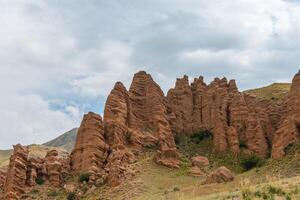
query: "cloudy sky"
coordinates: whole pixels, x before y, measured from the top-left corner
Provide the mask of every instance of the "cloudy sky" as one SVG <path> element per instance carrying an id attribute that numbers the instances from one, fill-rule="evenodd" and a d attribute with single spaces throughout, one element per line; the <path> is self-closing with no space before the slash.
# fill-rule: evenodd
<path id="1" fill-rule="evenodd" d="M 87 1 L 77 0 L 0 0 L 0 87 L 1 91 L 0 106 L 0 149 L 9 148 L 14 144 L 19 142 L 23 144 L 41 143 L 53 138 L 70 129 L 79 126 L 82 114 L 90 110 L 102 114 L 106 96 L 116 81 L 121 80 L 128 87 L 134 72 L 145 70 L 149 72 L 165 91 L 174 84 L 175 78 L 186 74 L 192 77 L 203 75 L 208 82 L 215 77 L 235 78 L 241 90 L 258 87 L 275 82 L 289 82 L 300 67 L 300 1 L 274 0 L 152 0 L 91 0 Z"/>

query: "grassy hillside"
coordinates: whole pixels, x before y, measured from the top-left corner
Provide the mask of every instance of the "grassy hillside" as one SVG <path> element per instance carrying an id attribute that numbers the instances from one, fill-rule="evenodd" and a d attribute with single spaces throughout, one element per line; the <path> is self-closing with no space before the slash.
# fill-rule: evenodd
<path id="1" fill-rule="evenodd" d="M 239 170 L 235 170 L 238 163 L 234 163 L 223 161 L 221 156 L 210 151 L 210 144 L 209 140 L 205 139 L 201 141 L 185 141 L 179 145 L 181 157 L 181 168 L 177 169 L 172 169 L 161 166 L 154 163 L 153 158 L 155 151 L 150 150 L 138 156 L 137 161 L 131 165 L 133 170 L 135 171 L 135 175 L 124 180 L 120 186 L 111 188 L 104 185 L 96 187 L 86 184 L 79 183 L 78 177 L 74 176 L 66 181 L 66 184 L 77 185 L 81 194 L 83 194 L 79 199 L 86 200 L 96 200 L 100 199 L 107 200 L 111 199 L 118 200 L 128 199 L 135 200 L 150 200 L 154 199 L 163 200 L 231 200 L 235 199 L 244 200 L 293 200 L 300 199 L 300 192 L 299 188 L 300 180 L 300 168 L 299 163 L 300 143 L 294 145 L 287 151 L 288 155 L 281 160 L 266 160 L 264 165 L 245 172 Z M 188 172 L 191 166 L 189 162 L 185 157 L 193 155 L 197 152 L 201 155 L 210 152 L 208 155 L 210 159 L 211 166 L 205 170 L 209 173 L 219 166 L 224 165 L 234 171 L 236 176 L 233 182 L 218 184 L 204 184 L 205 177 L 191 177 Z M 46 186 L 41 187 L 39 186 L 31 191 L 29 199 L 66 199 L 68 193 L 65 189 L 50 188 Z M 190 148 L 183 147 L 190 142 L 194 142 L 199 145 Z M 229 160 L 224 157 L 223 160 Z M 214 156 L 209 155 L 214 154 Z"/>
<path id="2" fill-rule="evenodd" d="M 286 95 L 287 95 L 290 90 L 291 84 L 289 83 L 274 83 L 270 85 L 265 87 L 254 89 L 252 89 L 244 91 L 244 93 L 250 94 L 258 97 L 264 99 L 270 100 L 276 102 L 281 102 Z"/>
<path id="3" fill-rule="evenodd" d="M 69 152 L 71 152 L 74 146 L 75 140 L 76 140 L 77 132 L 78 129 L 76 128 L 73 129 L 65 133 L 50 141 L 43 144 L 43 145 L 53 147 L 59 147 L 64 149 L 68 151 Z"/>

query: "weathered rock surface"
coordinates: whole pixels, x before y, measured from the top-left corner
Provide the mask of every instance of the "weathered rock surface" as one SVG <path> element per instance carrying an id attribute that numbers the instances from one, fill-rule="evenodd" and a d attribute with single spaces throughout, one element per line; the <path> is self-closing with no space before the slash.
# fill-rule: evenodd
<path id="1" fill-rule="evenodd" d="M 205 182 L 207 183 L 205 184 L 220 183 L 229 182 L 234 180 L 234 176 L 232 172 L 228 169 L 226 167 L 222 166 L 214 171 L 210 174 L 208 176 Z"/>
<path id="2" fill-rule="evenodd" d="M 196 156 L 191 158 L 192 166 L 195 166 L 201 169 L 206 167 L 209 166 L 209 161 L 207 157 L 201 156 Z"/>
<path id="3" fill-rule="evenodd" d="M 299 140 L 300 132 L 300 70 L 295 76 L 293 79 L 292 83 L 291 90 L 285 102 L 284 103 L 285 111 L 283 115 L 279 124 L 279 128 L 276 130 L 273 143 L 272 150 L 272 157 L 275 158 L 280 158 L 285 155 L 285 148 L 289 146 L 291 144 Z"/>
<path id="4" fill-rule="evenodd" d="M 201 177 L 206 175 L 204 171 L 198 167 L 197 166 L 193 166 L 190 170 L 189 172 L 191 176 L 197 177 Z"/>
<path id="5" fill-rule="evenodd" d="M 61 178 L 62 164 L 59 159 L 58 157 L 58 153 L 56 150 L 52 150 L 48 152 L 44 160 L 46 169 L 47 179 L 51 185 L 58 187 L 60 186 L 61 182 Z"/>
<path id="6" fill-rule="evenodd" d="M 83 120 L 79 129 L 78 132 L 74 149 L 71 154 L 71 165 L 72 169 L 78 172 L 89 172 L 95 174 L 101 173 L 106 164 L 106 160 L 108 155 L 108 150 L 109 148 L 105 141 L 104 134 L 104 129 L 102 119 L 100 115 L 91 112 L 83 116 Z"/>
<path id="7" fill-rule="evenodd" d="M 246 152 L 255 153 L 263 157 L 267 156 L 272 142 L 273 136 L 274 128 L 271 124 L 271 120 L 276 121 L 275 117 L 271 118 L 267 109 L 266 105 L 259 104 L 255 103 L 238 91 L 236 84 L 234 80 L 228 82 L 226 78 L 221 79 L 217 78 L 207 86 L 203 81 L 203 77 L 196 78 L 189 86 L 187 75 L 180 79 L 178 78 L 174 89 L 170 89 L 167 96 L 168 102 L 168 110 L 170 122 L 174 134 L 191 134 L 210 129 L 213 134 L 214 144 L 215 149 L 220 152 L 224 152 L 230 150 L 235 153 L 240 153 L 240 143 L 247 143 Z M 270 108 L 268 109 L 273 111 L 275 110 Z M 272 105 L 266 104 L 270 107 Z"/>
<path id="8" fill-rule="evenodd" d="M 14 146 L 14 149 L 13 154 L 10 159 L 10 161 L 8 169 L 6 176 L 6 180 L 4 184 L 4 193 L 5 199 L 16 200 L 20 199 L 21 195 L 25 192 L 26 187 L 27 171 L 28 153 L 28 148 L 24 147 L 19 144 Z"/>

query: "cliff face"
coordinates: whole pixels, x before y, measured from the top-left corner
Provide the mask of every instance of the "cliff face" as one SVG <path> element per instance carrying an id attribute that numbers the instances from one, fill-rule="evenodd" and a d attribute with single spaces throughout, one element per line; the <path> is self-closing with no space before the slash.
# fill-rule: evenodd
<path id="1" fill-rule="evenodd" d="M 290 93 L 284 103 L 284 108 L 282 112 L 282 117 L 280 121 L 279 126 L 275 133 L 274 140 L 272 148 L 272 157 L 275 158 L 279 158 L 285 155 L 285 148 L 287 147 L 294 142 L 299 140 L 300 128 L 300 70 L 295 76 L 293 79 Z"/>
<path id="2" fill-rule="evenodd" d="M 90 112 L 84 116 L 83 120 L 79 129 L 78 132 L 74 149 L 71 154 L 71 168 L 76 171 L 81 172 L 90 172 L 96 175 L 103 168 L 104 168 L 108 153 L 108 146 L 105 141 L 104 136 L 104 129 L 102 119 L 100 115 Z"/>
<path id="3" fill-rule="evenodd" d="M 178 134 L 192 134 L 204 130 L 209 130 L 213 133 L 215 149 L 221 152 L 228 150 L 238 153 L 240 151 L 239 146 L 240 141 L 247 144 L 247 149 L 242 149 L 262 156 L 266 156 L 270 150 L 268 144 L 272 142 L 272 136 L 273 128 L 268 114 L 264 115 L 266 111 L 265 107 L 260 106 L 256 99 L 252 100 L 242 94 L 238 90 L 234 79 L 228 82 L 226 78 L 220 79 L 216 78 L 211 84 L 207 85 L 203 82 L 203 78 L 201 77 L 194 79 L 193 83 L 189 86 L 188 77 L 185 76 L 181 79 L 178 78 L 174 89 L 170 89 L 167 96 L 169 116 L 171 122 L 173 133 Z"/>

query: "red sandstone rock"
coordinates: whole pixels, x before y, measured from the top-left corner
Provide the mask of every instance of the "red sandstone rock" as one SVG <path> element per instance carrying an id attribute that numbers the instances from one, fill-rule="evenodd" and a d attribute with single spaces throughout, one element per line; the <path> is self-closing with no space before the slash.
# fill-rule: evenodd
<path id="1" fill-rule="evenodd" d="M 19 144 L 14 146 L 14 148 L 13 155 L 11 156 L 9 165 L 8 170 L 6 176 L 6 180 L 4 184 L 4 191 L 5 199 L 14 200 L 18 200 L 25 191 L 26 187 L 26 175 L 27 169 L 28 153 L 28 148 L 24 147 Z"/>
<path id="2" fill-rule="evenodd" d="M 225 167 L 223 166 L 217 169 L 208 176 L 205 182 L 207 183 L 205 184 L 220 183 L 229 182 L 234 180 L 234 176 L 232 172 L 228 169 Z"/>
<path id="3" fill-rule="evenodd" d="M 58 157 L 58 153 L 56 150 L 52 150 L 48 152 L 45 158 L 45 165 L 47 173 L 47 178 L 50 184 L 57 187 L 60 186 L 61 182 L 61 178 L 62 164 L 59 159 Z"/>
<path id="4" fill-rule="evenodd" d="M 5 171 L 1 169 L 0 170 L 0 194 L 4 193 L 3 192 L 3 187 L 5 182 L 6 176 L 6 171 Z M 0 196 L 1 198 L 1 194 Z"/>
<path id="5" fill-rule="evenodd" d="M 205 173 L 205 172 L 202 171 L 199 167 L 195 166 L 193 166 L 190 170 L 189 172 L 191 176 L 200 177 L 207 175 Z"/>
<path id="6" fill-rule="evenodd" d="M 90 112 L 84 116 L 83 120 L 79 129 L 78 132 L 74 149 L 71 155 L 71 165 L 72 169 L 78 172 L 89 172 L 93 174 L 96 174 L 101 172 L 105 166 L 108 153 L 108 146 L 105 141 L 104 134 L 104 129 L 102 119 L 100 115 Z"/>
<path id="7" fill-rule="evenodd" d="M 201 156 L 196 156 L 191 158 L 192 164 L 192 166 L 195 166 L 201 169 L 206 167 L 209 166 L 209 161 L 207 157 Z"/>
<path id="8" fill-rule="evenodd" d="M 277 159 L 280 158 L 285 155 L 285 149 L 288 145 L 293 143 L 299 140 L 300 132 L 300 70 L 295 76 L 293 79 L 292 83 L 291 90 L 285 103 L 286 112 L 285 112 L 283 118 L 282 116 L 281 121 L 278 129 L 276 130 L 273 142 L 272 151 L 272 157 Z"/>

